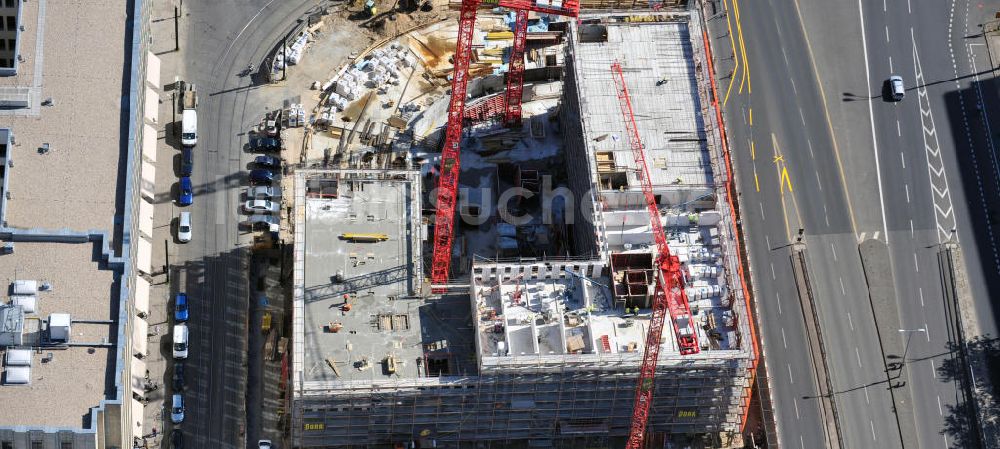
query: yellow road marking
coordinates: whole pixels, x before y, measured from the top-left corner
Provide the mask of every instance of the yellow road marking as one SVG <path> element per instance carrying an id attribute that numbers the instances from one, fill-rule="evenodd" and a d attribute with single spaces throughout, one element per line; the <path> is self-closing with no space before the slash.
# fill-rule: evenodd
<path id="1" fill-rule="evenodd" d="M 759 180 L 758 177 L 755 167 L 754 168 L 753 173 L 755 182 L 756 192 L 760 192 Z"/>
<path id="2" fill-rule="evenodd" d="M 787 181 L 789 192 L 793 192 L 793 188 L 787 169 L 787 167 L 783 166 L 781 172 L 781 179 L 780 177 L 782 191 L 783 193 L 784 186 Z"/>
<path id="3" fill-rule="evenodd" d="M 745 48 L 745 43 L 742 32 L 739 5 L 739 0 L 733 0 L 736 17 L 736 21 L 741 52 L 744 64 L 743 76 L 738 93 L 742 93 L 744 82 L 746 82 L 748 93 L 752 93 L 752 89 L 750 87 L 750 77 L 748 60 L 747 60 Z"/>
<path id="4" fill-rule="evenodd" d="M 733 70 L 733 74 L 730 78 L 730 82 L 725 95 L 723 103 L 723 108 L 727 104 L 730 93 L 735 82 L 735 75 L 740 66 L 739 61 L 740 57 L 737 57 L 737 49 L 733 35 L 730 16 L 727 12 L 726 16 L 728 32 L 731 43 L 735 65 Z M 729 10 L 728 0 L 724 0 L 724 5 L 726 10 Z"/>
<path id="5" fill-rule="evenodd" d="M 753 120 L 752 107 L 748 109 L 749 113 L 749 125 L 752 126 L 753 126 Z"/>
<path id="6" fill-rule="evenodd" d="M 752 160 L 755 160 L 755 142 L 753 141 L 751 141 L 750 150 L 751 148 L 751 154 Z"/>

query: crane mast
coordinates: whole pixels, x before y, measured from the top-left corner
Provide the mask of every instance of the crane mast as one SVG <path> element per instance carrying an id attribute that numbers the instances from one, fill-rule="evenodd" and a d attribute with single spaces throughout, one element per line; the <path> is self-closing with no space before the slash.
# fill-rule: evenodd
<path id="1" fill-rule="evenodd" d="M 461 141 L 463 129 L 463 118 L 467 93 L 468 73 L 472 50 L 472 41 L 477 11 L 481 4 L 495 2 L 476 0 L 463 0 L 460 11 L 458 40 L 453 60 L 452 88 L 448 108 L 448 119 L 441 159 L 437 193 L 431 274 L 432 285 L 440 286 L 432 290 L 439 292 L 446 290 L 442 286 L 447 283 L 450 274 L 460 163 Z M 521 98 L 524 66 L 523 58 L 526 42 L 528 11 L 574 17 L 579 13 L 579 0 L 546 1 L 532 0 L 498 0 L 495 5 L 516 11 L 514 46 L 511 57 L 512 71 L 509 75 L 505 109 L 505 121 L 508 125 L 519 123 L 521 118 Z"/>
<path id="2" fill-rule="evenodd" d="M 699 346 L 691 318 L 691 314 L 684 288 L 682 269 L 678 258 L 671 253 L 663 227 L 641 141 L 635 121 L 631 101 L 625 81 L 621 64 L 616 61 L 610 66 L 621 111 L 626 127 L 628 143 L 631 148 L 636 165 L 636 175 L 640 182 L 650 217 L 650 223 L 657 250 L 656 267 L 656 282 L 652 303 L 652 312 L 636 389 L 633 413 L 627 449 L 638 449 L 642 444 L 653 398 L 655 373 L 660 349 L 663 328 L 668 314 L 676 336 L 679 350 L 682 355 L 698 354 Z"/>

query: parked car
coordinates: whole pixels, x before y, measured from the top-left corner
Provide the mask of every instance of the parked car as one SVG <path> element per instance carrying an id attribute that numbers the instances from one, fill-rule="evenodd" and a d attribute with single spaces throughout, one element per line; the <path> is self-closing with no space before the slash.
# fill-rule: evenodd
<path id="1" fill-rule="evenodd" d="M 178 204 L 181 206 L 187 206 L 193 204 L 193 188 L 191 180 L 189 176 L 185 176 L 180 178 L 179 187 L 179 191 Z"/>
<path id="2" fill-rule="evenodd" d="M 193 170 L 193 151 L 191 147 L 183 147 L 181 151 L 181 159 L 180 170 L 179 174 L 183 177 L 188 177 L 192 176 Z"/>
<path id="3" fill-rule="evenodd" d="M 251 215 L 243 224 L 253 230 L 265 230 L 273 232 L 278 232 L 280 229 L 280 222 L 279 218 L 273 215 Z"/>
<path id="4" fill-rule="evenodd" d="M 186 322 L 189 316 L 188 297 L 186 293 L 181 292 L 176 294 L 175 299 L 175 310 L 174 315 L 175 321 L 180 322 Z"/>
<path id="5" fill-rule="evenodd" d="M 273 182 L 275 178 L 275 174 L 271 170 L 263 169 L 255 169 L 250 172 L 249 177 L 250 183 L 255 184 L 269 184 Z"/>
<path id="6" fill-rule="evenodd" d="M 276 169 L 280 168 L 281 162 L 279 158 L 265 155 L 255 157 L 254 163 L 259 167 L 272 169 Z"/>
<path id="7" fill-rule="evenodd" d="M 276 200 L 281 197 L 280 187 L 274 186 L 268 186 L 255 186 L 248 189 L 246 197 L 247 200 Z"/>
<path id="8" fill-rule="evenodd" d="M 174 325 L 172 339 L 173 337 L 173 344 L 172 353 L 174 359 L 185 359 L 188 357 L 189 341 L 189 330 L 185 323 Z"/>
<path id="9" fill-rule="evenodd" d="M 174 429 L 171 433 L 171 449 L 183 449 L 184 445 L 184 438 L 182 432 L 178 429 Z"/>
<path id="10" fill-rule="evenodd" d="M 250 200 L 245 202 L 244 207 L 245 212 L 251 214 L 264 214 L 277 213 L 280 209 L 280 205 L 278 202 L 267 200 Z"/>
<path id="11" fill-rule="evenodd" d="M 192 237 L 192 233 L 191 216 L 189 211 L 181 211 L 179 217 L 177 235 L 178 241 L 185 243 L 189 242 Z"/>
<path id="12" fill-rule="evenodd" d="M 183 397 L 180 393 L 176 393 L 172 395 L 171 414 L 171 422 L 175 424 L 183 423 L 185 414 L 184 402 Z"/>
<path id="13" fill-rule="evenodd" d="M 276 137 L 254 136 L 249 139 L 248 150 L 252 152 L 273 152 L 280 151 L 281 146 L 279 141 Z"/>
<path id="14" fill-rule="evenodd" d="M 263 439 L 258 441 L 258 449 L 272 449 L 272 444 L 270 440 L 267 440 Z"/>
<path id="15" fill-rule="evenodd" d="M 185 364 L 182 362 L 175 362 L 174 365 L 172 379 L 173 391 L 178 392 L 183 390 L 185 386 Z"/>

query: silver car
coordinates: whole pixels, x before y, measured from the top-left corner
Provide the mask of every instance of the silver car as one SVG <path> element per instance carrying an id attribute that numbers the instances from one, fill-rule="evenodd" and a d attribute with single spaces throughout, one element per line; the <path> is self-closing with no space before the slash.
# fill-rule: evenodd
<path id="1" fill-rule="evenodd" d="M 895 101 L 901 101 L 905 96 L 905 88 L 902 77 L 897 75 L 893 75 L 888 78 L 892 99 Z"/>
<path id="2" fill-rule="evenodd" d="M 275 200 L 281 197 L 280 187 L 263 185 L 261 186 L 255 186 L 248 189 L 246 197 L 247 200 Z"/>
<path id="3" fill-rule="evenodd" d="M 250 200 L 245 202 L 244 207 L 245 212 L 249 214 L 270 214 L 279 212 L 280 208 L 280 204 L 277 202 L 269 200 Z"/>
<path id="4" fill-rule="evenodd" d="M 179 216 L 177 235 L 178 241 L 185 243 L 190 242 L 192 235 L 191 213 L 188 211 L 182 211 Z"/>

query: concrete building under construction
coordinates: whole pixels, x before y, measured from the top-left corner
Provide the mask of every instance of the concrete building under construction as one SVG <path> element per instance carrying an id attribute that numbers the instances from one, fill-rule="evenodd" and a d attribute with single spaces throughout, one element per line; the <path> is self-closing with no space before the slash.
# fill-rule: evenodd
<path id="1" fill-rule="evenodd" d="M 693 443 L 708 437 L 711 448 L 733 444 L 746 420 L 758 351 L 739 265 L 735 215 L 725 183 L 729 179 L 722 140 L 711 105 L 712 91 L 700 17 L 696 11 L 677 9 L 627 15 L 587 12 L 566 26 L 561 47 L 563 94 L 549 116 L 525 117 L 525 128 L 551 127 L 562 143 L 559 158 L 566 182 L 556 215 L 565 251 L 519 258 L 498 251 L 479 255 L 468 242 L 453 265 L 465 266 L 469 274 L 445 294 L 432 295 L 424 279 L 429 234 L 422 216 L 425 178 L 419 170 L 309 170 L 296 173 L 292 401 L 292 444 L 299 447 L 620 447 L 629 431 L 639 366 L 650 321 L 650 308 L 656 279 L 655 250 L 648 214 L 612 78 L 611 63 L 622 63 L 670 249 L 680 259 L 700 353 L 681 356 L 672 327 L 664 327 L 647 440 L 649 447 L 664 447 L 667 441 Z M 493 228 L 501 241 L 524 235 L 503 229 L 537 225 L 516 223 L 500 210 L 490 222 L 469 229 Z M 366 242 L 342 237 L 346 233 L 378 234 Z M 516 172 L 518 181 L 537 176 L 533 168 Z"/>

